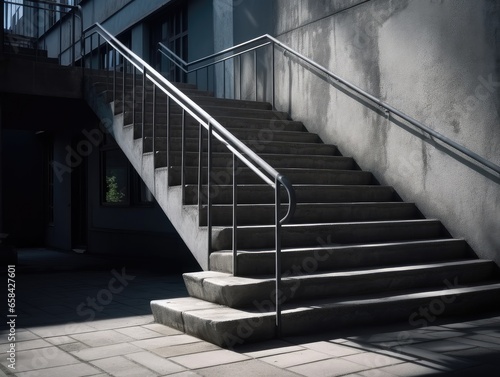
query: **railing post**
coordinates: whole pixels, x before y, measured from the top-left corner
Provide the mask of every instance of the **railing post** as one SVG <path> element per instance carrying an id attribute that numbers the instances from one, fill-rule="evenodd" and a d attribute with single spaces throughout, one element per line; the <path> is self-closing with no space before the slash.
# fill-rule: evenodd
<path id="1" fill-rule="evenodd" d="M 208 248 L 207 252 L 208 258 L 208 269 L 210 265 L 210 256 L 212 249 L 212 207 L 211 184 L 211 180 L 212 158 L 212 125 L 210 121 L 208 125 L 207 158 L 208 156 L 207 163 L 207 228 Z"/>
<path id="2" fill-rule="evenodd" d="M 282 270 L 281 263 L 281 234 L 280 211 L 280 205 L 281 201 L 280 194 L 280 183 L 276 177 L 275 182 L 275 244 L 276 248 L 275 263 L 275 280 L 276 284 L 275 288 L 276 292 L 275 300 L 276 318 L 275 327 L 276 325 L 276 335 L 278 338 L 281 337 L 282 331 L 281 308 L 280 296 L 281 292 L 281 274 Z"/>
<path id="3" fill-rule="evenodd" d="M 170 165 L 171 167 L 170 158 L 170 154 L 171 150 L 170 145 L 170 106 L 171 100 L 170 102 L 170 98 L 167 94 L 166 103 L 166 154 L 167 176 L 167 188 L 169 187 L 170 183 L 171 172 Z"/>
<path id="4" fill-rule="evenodd" d="M 201 214 L 202 207 L 203 203 L 202 198 L 202 187 L 203 189 L 202 183 L 203 175 L 202 177 L 203 167 L 203 126 L 200 122 L 199 126 L 198 145 L 198 185 L 197 191 L 198 193 L 198 213 Z"/>
<path id="5" fill-rule="evenodd" d="M 256 50 L 252 50 L 254 51 L 253 56 L 254 54 L 254 68 L 255 86 L 255 101 L 257 101 L 257 85 L 258 87 L 257 78 L 257 52 Z"/>
<path id="6" fill-rule="evenodd" d="M 132 81 L 133 79 L 132 86 L 132 124 L 135 129 L 136 117 L 136 107 L 135 109 L 136 101 L 136 69 L 135 65 L 132 65 Z"/>
<path id="7" fill-rule="evenodd" d="M 142 88 L 142 124 L 141 128 L 142 146 L 142 150 L 144 154 L 145 136 L 145 132 L 146 112 L 146 79 L 147 71 L 145 66 L 143 66 Z"/>
<path id="8" fill-rule="evenodd" d="M 181 128 L 181 183 L 181 202 L 184 206 L 185 202 L 185 187 L 186 179 L 185 175 L 186 155 L 186 113 L 184 108 L 182 109 Z"/>
<path id="9" fill-rule="evenodd" d="M 272 53 L 272 97 L 272 108 L 275 109 L 275 46 L 274 41 L 271 45 Z"/>
<path id="10" fill-rule="evenodd" d="M 233 181 L 233 190 L 232 194 L 233 198 L 232 218 L 233 226 L 232 233 L 233 255 L 233 276 L 238 276 L 238 267 L 237 254 L 238 256 L 237 247 L 237 169 L 238 161 L 237 156 L 233 153 L 232 169 Z"/>
<path id="11" fill-rule="evenodd" d="M 153 160 L 155 157 L 155 137 L 156 117 L 156 86 L 153 82 L 152 94 L 153 98 L 152 119 L 152 144 Z"/>

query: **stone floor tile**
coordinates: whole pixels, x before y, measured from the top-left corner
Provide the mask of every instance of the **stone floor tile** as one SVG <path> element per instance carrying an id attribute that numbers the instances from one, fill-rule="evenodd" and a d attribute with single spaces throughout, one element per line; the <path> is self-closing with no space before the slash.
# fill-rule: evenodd
<path id="1" fill-rule="evenodd" d="M 134 339 L 117 331 L 113 330 L 105 330 L 101 331 L 96 331 L 89 333 L 77 334 L 70 336 L 78 341 L 83 343 L 91 347 L 98 347 L 107 345 L 123 343 L 133 341 Z"/>
<path id="2" fill-rule="evenodd" d="M 162 357 L 171 357 L 184 355 L 202 352 L 206 351 L 219 350 L 220 347 L 208 342 L 200 341 L 199 342 L 168 346 L 153 349 L 150 351 Z"/>
<path id="3" fill-rule="evenodd" d="M 46 348 L 42 348 L 17 352 L 16 355 L 16 373 L 40 369 L 42 369 L 79 363 L 79 361 L 71 355 L 55 347 L 48 347 Z M 0 359 L 0 363 L 5 366 L 8 361 Z"/>
<path id="4" fill-rule="evenodd" d="M 16 344 L 16 350 L 18 351 L 22 351 L 39 348 L 43 348 L 52 346 L 52 344 L 48 342 L 43 339 L 34 339 L 36 340 L 21 341 L 17 341 Z"/>
<path id="5" fill-rule="evenodd" d="M 110 375 L 116 377 L 156 377 L 158 374 L 144 367 L 138 365 L 122 356 L 116 356 L 114 357 L 106 358 L 90 362 L 95 366 L 103 370 Z"/>
<path id="6" fill-rule="evenodd" d="M 388 373 L 394 375 L 404 377 L 411 377 L 424 376 L 439 375 L 444 373 L 448 370 L 446 369 L 431 368 L 428 366 L 422 365 L 415 363 L 404 363 L 385 367 L 376 370 L 376 372 Z M 376 374 L 373 375 L 376 376 Z"/>
<path id="7" fill-rule="evenodd" d="M 469 368 L 443 375 L 443 377 L 465 377 L 478 376 L 482 377 L 499 376 L 500 374 L 500 365 L 490 365 L 486 364 L 480 366 Z"/>
<path id="8" fill-rule="evenodd" d="M 176 345 L 192 343 L 198 342 L 201 340 L 192 336 L 183 334 L 184 335 L 180 335 L 164 336 L 155 338 L 136 341 L 132 342 L 131 344 L 144 349 L 151 350 L 168 346 L 172 345 Z"/>
<path id="9" fill-rule="evenodd" d="M 192 371 L 184 371 L 186 372 L 182 372 L 173 374 L 169 374 L 168 377 L 200 377 L 201 375 Z"/>
<path id="10" fill-rule="evenodd" d="M 324 353 L 319 352 L 312 350 L 305 349 L 303 350 L 265 357 L 258 359 L 280 368 L 287 368 L 298 365 L 305 364 L 329 358 L 330 356 Z"/>
<path id="11" fill-rule="evenodd" d="M 68 343 L 60 345 L 58 347 L 63 350 L 70 353 L 73 352 L 91 348 L 91 347 L 80 342 L 75 342 L 71 343 Z"/>
<path id="12" fill-rule="evenodd" d="M 444 352 L 461 350 L 475 347 L 472 345 L 456 342 L 452 340 L 441 340 L 437 341 L 427 342 L 415 344 L 414 347 L 425 349 L 429 351 L 436 352 Z"/>
<path id="13" fill-rule="evenodd" d="M 127 336 L 134 339 L 135 340 L 141 340 L 153 338 L 162 336 L 163 335 L 159 333 L 148 329 L 141 326 L 132 326 L 134 327 L 129 327 L 117 329 L 116 331 Z"/>
<path id="14" fill-rule="evenodd" d="M 388 373 L 389 372 L 383 372 L 379 369 L 373 369 L 371 370 L 363 371 L 352 374 L 350 374 L 342 376 L 343 377 L 397 377 L 396 375 Z"/>
<path id="15" fill-rule="evenodd" d="M 365 351 L 357 347 L 351 347 L 339 344 L 323 341 L 317 342 L 302 344 L 300 346 L 310 349 L 327 354 L 334 357 L 340 357 L 360 353 Z"/>
<path id="16" fill-rule="evenodd" d="M 68 336 L 60 336 L 58 337 L 51 337 L 45 338 L 46 341 L 54 345 L 58 346 L 63 344 L 72 343 L 75 341 L 74 339 Z"/>
<path id="17" fill-rule="evenodd" d="M 367 352 L 342 357 L 342 359 L 363 365 L 369 368 L 378 368 L 401 363 L 408 361 L 399 358 L 391 357 L 387 355 L 381 353 Z"/>
<path id="18" fill-rule="evenodd" d="M 207 377 L 235 376 L 240 377 L 265 377 L 263 376 L 272 377 L 297 377 L 297 374 L 283 369 L 278 368 L 258 360 L 248 360 L 239 362 L 215 366 L 196 370 L 199 375 Z"/>
<path id="19" fill-rule="evenodd" d="M 118 344 L 99 347 L 90 348 L 77 351 L 71 352 L 71 354 L 83 360 L 87 360 L 87 361 L 113 357 L 113 356 L 124 355 L 136 352 L 141 352 L 142 349 L 132 344 L 126 343 Z"/>
<path id="20" fill-rule="evenodd" d="M 159 333 L 165 335 L 179 335 L 184 333 L 180 331 L 172 328 L 171 327 L 155 323 L 144 325 L 142 327 Z"/>
<path id="21" fill-rule="evenodd" d="M 419 348 L 412 346 L 404 346 L 398 350 L 403 353 L 411 355 L 419 359 L 430 361 L 448 368 L 459 369 L 473 366 L 478 364 L 474 362 L 475 361 L 450 356 L 441 353 L 429 351 L 425 349 Z"/>
<path id="22" fill-rule="evenodd" d="M 41 338 L 37 335 L 29 331 L 19 331 L 19 329 L 16 329 L 16 335 L 15 337 L 17 342 L 27 341 L 39 339 Z M 10 343 L 7 336 L 7 332 L 4 333 L 6 334 L 0 334 L 0 344 L 5 343 Z"/>
<path id="23" fill-rule="evenodd" d="M 80 364 L 76 364 L 64 366 L 49 368 L 39 370 L 17 373 L 16 376 L 19 377 L 66 377 L 70 376 L 73 377 L 94 376 L 100 373 L 99 370 L 87 364 L 81 363 Z"/>
<path id="24" fill-rule="evenodd" d="M 87 323 L 95 330 L 106 330 L 115 329 L 126 327 L 139 326 L 151 323 L 153 320 L 153 315 L 148 315 L 146 316 L 130 316 L 122 318 L 117 318 L 101 319 L 92 321 Z"/>
<path id="25" fill-rule="evenodd" d="M 185 368 L 165 358 L 163 358 L 152 353 L 145 351 L 132 354 L 126 356 L 127 358 L 152 370 L 161 375 L 171 374 L 180 372 L 185 371 Z"/>
<path id="26" fill-rule="evenodd" d="M 196 369 L 203 368 L 230 363 L 234 363 L 240 361 L 248 359 L 248 357 L 237 353 L 232 351 L 222 349 L 220 350 L 208 351 L 204 352 L 180 356 L 170 358 L 170 360 L 182 365 L 187 368 L 192 369 Z"/>
<path id="27" fill-rule="evenodd" d="M 95 331 L 95 328 L 89 326 L 87 321 L 87 323 L 70 323 L 55 325 L 46 326 L 38 327 L 31 327 L 30 331 L 39 336 L 44 338 L 49 337 L 61 336 Z"/>
<path id="28" fill-rule="evenodd" d="M 341 376 L 352 373 L 356 373 L 367 369 L 367 367 L 346 360 L 335 358 L 297 366 L 289 368 L 290 371 L 309 377 L 332 377 Z"/>
<path id="29" fill-rule="evenodd" d="M 496 345 L 496 344 L 479 340 L 473 339 L 471 339 L 467 337 L 461 337 L 457 338 L 453 338 L 453 342 L 461 343 L 473 346 L 482 348 L 486 348 L 495 350 L 500 351 L 500 345 Z"/>
<path id="30" fill-rule="evenodd" d="M 243 353 L 248 356 L 256 358 L 275 355 L 284 353 L 298 351 L 306 349 L 301 346 L 291 344 L 285 341 L 276 339 L 263 342 L 256 343 L 245 345 L 238 346 L 233 350 L 239 353 Z"/>

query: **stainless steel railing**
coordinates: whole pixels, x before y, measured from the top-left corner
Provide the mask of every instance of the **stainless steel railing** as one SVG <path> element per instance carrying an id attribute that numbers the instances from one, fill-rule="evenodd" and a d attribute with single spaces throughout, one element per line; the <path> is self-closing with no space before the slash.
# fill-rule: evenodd
<path id="1" fill-rule="evenodd" d="M 213 139 L 218 139 L 232 154 L 232 191 L 233 195 L 232 208 L 233 212 L 232 221 L 233 274 L 237 275 L 238 271 L 237 254 L 238 250 L 237 233 L 237 213 L 238 209 L 237 188 L 237 170 L 240 160 L 275 191 L 275 236 L 276 258 L 276 324 L 277 334 L 281 332 L 281 304 L 279 298 L 281 283 L 281 227 L 291 219 L 294 213 L 296 203 L 294 189 L 288 179 L 277 171 L 237 138 L 169 81 L 107 31 L 97 23 L 84 31 L 85 46 L 90 38 L 90 51 L 85 50 L 84 56 L 87 61 L 85 73 L 90 74 L 99 69 L 112 70 L 113 79 L 113 101 L 121 98 L 123 107 L 125 106 L 127 78 L 132 78 L 132 120 L 136 122 L 135 108 L 136 100 L 136 73 L 142 74 L 142 92 L 141 96 L 142 122 L 141 134 L 144 152 L 146 113 L 146 85 L 152 82 L 153 98 L 153 121 L 152 130 L 153 152 L 155 152 L 155 109 L 163 105 L 157 103 L 156 89 L 166 94 L 167 100 L 165 104 L 166 116 L 167 168 L 170 179 L 171 153 L 171 131 L 172 125 L 170 121 L 171 102 L 181 107 L 181 182 L 183 203 L 186 184 L 186 136 L 187 116 L 192 117 L 199 125 L 198 162 L 198 207 L 200 212 L 204 205 L 207 210 L 207 258 L 209 258 L 212 244 L 212 195 L 211 195 Z M 202 200 L 203 195 L 202 174 L 204 166 L 203 129 L 207 134 L 207 180 L 206 203 Z M 281 217 L 281 187 L 286 190 L 288 197 L 288 208 L 285 216 Z M 122 85 L 121 92 L 116 91 L 120 80 Z"/>
<path id="2" fill-rule="evenodd" d="M 225 68 L 228 61 L 232 60 L 239 68 L 239 89 L 241 98 L 241 55 L 253 53 L 255 86 L 255 96 L 257 99 L 257 51 L 262 49 L 266 46 L 270 46 L 271 51 L 266 55 L 270 56 L 271 76 L 271 101 L 274 108 L 275 102 L 275 51 L 278 47 L 286 55 L 293 56 L 330 78 L 378 106 L 388 117 L 392 114 L 407 122 L 420 130 L 475 161 L 497 173 L 500 173 L 500 166 L 499 166 L 431 128 L 423 123 L 413 118 L 337 75 L 321 65 L 306 57 L 270 35 L 266 34 L 216 53 L 188 63 L 178 57 L 162 43 L 158 43 L 158 52 L 179 68 L 198 83 L 201 76 L 202 69 L 206 71 L 206 82 L 208 87 L 209 68 L 214 74 L 216 65 L 222 64 L 224 72 L 222 80 L 224 89 L 222 95 L 226 97 L 226 79 Z M 212 82 L 217 81 L 213 78 Z"/>

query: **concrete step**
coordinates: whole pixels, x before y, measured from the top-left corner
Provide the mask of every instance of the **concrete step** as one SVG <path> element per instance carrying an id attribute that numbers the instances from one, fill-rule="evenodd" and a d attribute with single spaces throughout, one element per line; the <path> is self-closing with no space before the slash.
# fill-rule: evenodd
<path id="1" fill-rule="evenodd" d="M 404 220 L 420 218 L 419 213 L 416 207 L 413 203 L 398 202 L 384 202 L 366 203 L 303 203 L 297 205 L 292 221 L 295 224 L 327 223 L 342 222 L 371 221 L 398 220 Z M 274 204 L 243 204 L 238 206 L 237 211 L 237 222 L 238 226 L 249 225 L 271 225 L 275 223 L 275 208 Z M 212 224 L 218 226 L 232 226 L 233 205 L 213 205 L 212 212 Z M 200 213 L 201 225 L 206 226 L 206 207 L 203 207 Z M 282 206 L 281 211 L 281 218 L 285 215 L 287 210 L 287 206 Z"/>
<path id="2" fill-rule="evenodd" d="M 366 222 L 307 224 L 291 224 L 282 226 L 282 247 L 313 247 L 328 240 L 337 245 L 406 241 L 411 241 L 444 238 L 444 228 L 438 220 L 419 219 L 419 220 L 380 221 Z M 259 249 L 272 248 L 275 243 L 275 231 L 274 226 L 262 226 L 244 226 L 238 227 L 238 249 Z M 215 227 L 212 242 L 212 251 L 232 249 L 232 227 L 220 228 Z"/>
<path id="3" fill-rule="evenodd" d="M 421 264 L 463 259 L 475 257 L 463 239 L 438 239 L 432 240 L 341 246 L 332 245 L 328 240 L 317 246 L 306 248 L 286 248 L 282 250 L 282 267 L 284 271 L 297 269 L 307 271 L 317 268 L 318 271 L 339 271 L 347 269 L 390 266 L 408 264 Z M 238 276 L 249 276 L 270 275 L 275 273 L 275 249 L 245 251 L 240 249 L 237 256 Z M 212 252 L 210 258 L 210 266 L 213 271 L 232 273 L 232 250 Z"/>
<path id="4" fill-rule="evenodd" d="M 460 285 L 477 283 L 481 281 L 493 279 L 496 271 L 496 266 L 493 261 L 474 259 L 428 264 L 407 265 L 381 268 L 348 270 L 337 272 L 327 272 L 285 271 L 280 290 L 283 302 L 289 302 L 297 300 L 363 295 L 385 292 L 394 292 L 410 289 L 422 289 L 441 286 L 445 282 L 458 281 Z M 183 274 L 185 284 L 190 296 L 234 308 L 243 308 L 252 306 L 254 301 L 260 302 L 269 298 L 269 294 L 275 289 L 275 280 L 272 276 L 268 277 L 236 277 L 227 273 L 208 271 Z"/>
<path id="5" fill-rule="evenodd" d="M 277 131 L 302 132 L 307 132 L 302 122 L 298 122 L 290 120 L 274 120 L 247 118 L 220 116 L 216 116 L 215 119 L 224 127 L 230 129 L 255 129 L 262 130 L 266 133 Z M 170 117 L 170 124 L 173 126 L 181 126 L 181 113 L 173 113 Z M 155 123 L 157 127 L 166 127 L 167 122 L 166 115 L 163 117 L 155 116 Z M 186 125 L 195 129 L 198 129 L 199 123 L 190 117 L 186 117 Z M 136 121 L 142 128 L 142 114 L 137 112 L 136 113 Z M 132 117 L 128 115 L 125 121 L 125 125 L 131 124 Z M 146 122 L 146 125 L 153 123 L 151 122 Z"/>
<path id="6" fill-rule="evenodd" d="M 275 120 L 274 119 L 284 120 L 288 119 L 288 114 L 284 112 L 269 110 L 239 108 L 215 106 L 204 106 L 203 108 L 207 113 L 213 117 L 221 116 L 234 117 L 250 117 L 257 119 Z M 155 117 L 162 119 L 166 119 L 166 109 L 160 107 L 155 113 Z M 146 110 L 145 117 L 147 123 L 152 123 L 153 115 L 152 110 L 148 109 Z M 132 111 L 130 110 L 125 112 L 125 121 L 127 125 L 132 122 Z M 137 108 L 140 112 L 140 107 Z"/>
<path id="7" fill-rule="evenodd" d="M 344 185 L 365 185 L 373 183 L 373 175 L 369 172 L 354 170 L 338 170 L 316 169 L 280 168 L 278 171 L 287 177 L 292 184 L 304 184 L 331 185 L 335 184 Z M 238 170 L 237 181 L 240 184 L 256 184 L 264 182 L 261 178 L 249 168 L 243 167 Z M 219 167 L 212 170 L 212 176 L 217 178 L 227 184 L 232 183 L 232 168 Z M 196 184 L 198 181 L 198 167 L 185 167 L 185 178 L 187 184 Z M 181 167 L 175 166 L 170 169 L 170 185 L 179 185 L 181 180 Z M 202 173 L 203 184 L 206 184 L 208 170 L 204 167 Z"/>
<path id="8" fill-rule="evenodd" d="M 380 324 L 400 322 L 412 327 L 429 325 L 432 318 L 444 316 L 460 315 L 499 307 L 500 284 L 496 281 L 462 287 L 455 285 L 452 280 L 452 288 L 442 286 L 423 291 L 401 291 L 390 294 L 386 292 L 371 295 L 318 300 L 311 300 L 285 305 L 282 312 L 282 337 L 341 329 L 351 326 Z M 151 307 L 155 321 L 229 349 L 240 344 L 271 339 L 276 336 L 274 306 L 269 297 L 261 302 L 256 301 L 254 307 L 245 310 L 226 307 L 195 298 L 182 298 L 151 301 Z"/>
<path id="9" fill-rule="evenodd" d="M 294 185 L 296 197 L 298 203 L 334 203 L 357 202 L 379 202 L 394 201 L 395 197 L 394 189 L 390 186 L 368 185 Z M 274 203 L 275 197 L 274 189 L 265 184 L 257 185 L 244 185 L 238 186 L 238 203 L 243 204 L 253 204 Z M 228 185 L 214 176 L 214 181 L 218 185 L 212 188 L 212 199 L 214 204 L 232 204 L 232 185 Z M 196 204 L 198 201 L 198 189 L 197 185 L 186 185 L 186 204 Z M 283 203 L 288 201 L 286 191 L 282 189 L 281 199 Z M 203 186 L 202 198 L 205 203 L 207 192 L 207 187 Z"/>
<path id="10" fill-rule="evenodd" d="M 300 155 L 278 154 L 264 154 L 258 153 L 260 157 L 276 169 L 283 168 L 330 169 L 350 170 L 355 168 L 354 160 L 350 157 L 323 155 Z M 214 153 L 212 156 L 212 166 L 217 167 L 232 167 L 232 153 Z M 167 164 L 167 153 L 164 151 L 157 151 L 155 155 L 156 168 L 165 167 Z M 198 166 L 199 156 L 199 152 L 188 152 L 186 155 L 186 166 Z M 173 151 L 170 156 L 170 166 L 181 166 L 181 155 L 180 151 Z M 241 161 L 239 166 L 246 166 Z M 206 165 L 206 154 L 203 161 Z"/>
<path id="11" fill-rule="evenodd" d="M 327 155 L 331 156 L 336 154 L 337 150 L 336 146 L 319 143 L 292 142 L 272 141 L 268 141 L 256 139 L 250 139 L 246 140 L 240 140 L 252 150 L 259 154 L 263 153 L 299 155 Z M 186 152 L 198 152 L 199 148 L 199 144 L 198 139 L 186 138 Z M 166 138 L 162 137 L 155 137 L 155 151 L 166 151 L 167 147 Z M 223 153 L 228 151 L 227 147 L 214 138 L 212 145 L 213 152 L 219 152 Z M 172 151 L 177 151 L 181 150 L 181 138 L 172 137 L 171 142 Z M 153 152 L 152 138 L 146 138 L 144 152 Z M 205 138 L 204 151 L 207 151 L 207 143 Z"/>
<path id="12" fill-rule="evenodd" d="M 314 143 L 318 143 L 322 141 L 317 134 L 305 132 L 285 131 L 277 131 L 237 128 L 228 128 L 229 132 L 241 140 L 260 140 L 263 142 L 276 141 L 291 142 Z M 185 132 L 187 138 L 198 140 L 199 132 L 199 127 L 186 127 Z M 155 125 L 155 136 L 162 137 L 166 137 L 167 130 L 166 126 Z M 170 136 L 180 138 L 182 134 L 182 130 L 180 126 L 172 126 L 170 130 Z M 146 137 L 153 137 L 153 131 L 152 124 L 147 124 L 144 130 Z M 203 138 L 208 137 L 204 131 Z"/>
<path id="13" fill-rule="evenodd" d="M 202 108 L 209 107 L 217 107 L 241 109 L 271 110 L 272 108 L 271 104 L 267 102 L 260 102 L 240 100 L 225 99 L 207 96 L 195 96 L 193 95 L 189 98 Z M 127 107 L 132 109 L 132 102 L 136 111 L 142 111 L 143 102 L 142 101 L 142 93 L 136 96 L 135 101 L 129 97 Z M 174 102 L 171 102 L 171 110 L 179 111 L 180 106 Z M 147 109 L 153 109 L 153 101 L 147 101 L 145 105 Z M 157 104 L 163 106 L 158 108 L 159 111 L 165 111 L 166 106 L 164 101 Z"/>

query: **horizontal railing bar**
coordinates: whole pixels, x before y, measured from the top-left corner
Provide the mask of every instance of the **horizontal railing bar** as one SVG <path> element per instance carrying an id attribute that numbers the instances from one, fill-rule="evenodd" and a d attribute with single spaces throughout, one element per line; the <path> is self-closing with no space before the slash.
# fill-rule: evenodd
<path id="1" fill-rule="evenodd" d="M 242 55 L 251 51 L 256 50 L 260 48 L 268 45 L 272 43 L 271 42 L 267 42 L 265 43 L 257 46 L 246 50 L 241 52 L 236 53 L 228 57 L 223 58 L 218 60 L 211 63 L 209 63 L 203 66 L 197 67 L 193 69 L 188 71 L 187 73 L 195 72 L 204 68 L 206 68 L 224 61 L 234 58 L 234 57 Z"/>

